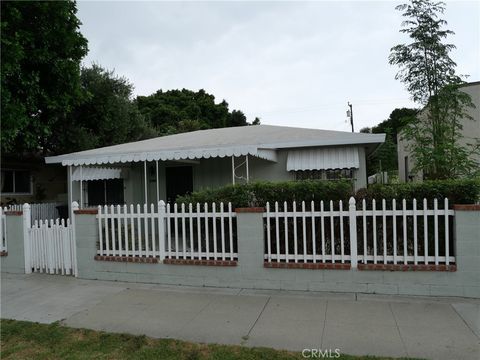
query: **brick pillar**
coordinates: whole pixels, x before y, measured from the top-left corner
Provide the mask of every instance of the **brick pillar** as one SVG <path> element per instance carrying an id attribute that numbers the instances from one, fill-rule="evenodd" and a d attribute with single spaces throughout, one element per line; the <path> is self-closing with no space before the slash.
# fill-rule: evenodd
<path id="1" fill-rule="evenodd" d="M 241 270 L 241 277 L 247 279 L 256 279 L 260 273 L 264 271 L 263 267 L 264 259 L 264 233 L 263 218 L 264 208 L 237 208 L 236 210 L 237 224 L 238 254 L 238 265 Z"/>
<path id="2" fill-rule="evenodd" d="M 457 266 L 457 272 L 461 274 L 460 278 L 463 284 L 458 284 L 464 286 L 465 292 L 465 296 L 480 298 L 480 205 L 454 205 L 455 215 L 455 229 L 456 249 L 455 253 Z"/>
<path id="3" fill-rule="evenodd" d="M 0 257 L 1 267 L 1 271 L 7 273 L 17 273 L 21 274 L 25 273 L 24 231 L 23 216 L 23 211 L 5 211 L 6 219 L 7 249 L 7 255 Z"/>

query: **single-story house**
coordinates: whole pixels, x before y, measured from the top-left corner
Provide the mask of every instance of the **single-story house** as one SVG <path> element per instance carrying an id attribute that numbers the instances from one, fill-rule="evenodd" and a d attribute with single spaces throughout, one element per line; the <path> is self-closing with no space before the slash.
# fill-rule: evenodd
<path id="1" fill-rule="evenodd" d="M 465 146 L 468 144 L 474 144 L 480 140 L 480 81 L 467 83 L 460 90 L 470 95 L 474 107 L 466 110 L 471 119 L 465 118 L 460 119 L 462 127 L 461 132 L 462 137 L 459 141 L 460 146 Z M 411 142 L 403 138 L 403 133 L 400 131 L 397 135 L 399 180 L 403 182 L 414 181 L 423 181 L 424 175 L 422 171 L 414 171 L 416 163 L 414 155 L 410 150 Z M 473 152 L 470 156 L 472 160 L 476 162 L 480 169 L 480 154 Z M 420 119 L 425 118 L 428 114 L 426 109 L 423 109 L 418 116 Z"/>
<path id="2" fill-rule="evenodd" d="M 366 156 L 385 140 L 385 134 L 370 134 L 266 125 L 249 126 L 203 130 L 161 137 L 46 158 L 46 164 L 59 163 L 68 168 L 68 183 L 69 203 L 77 200 L 82 207 L 107 204 L 133 204 L 154 203 L 159 200 L 174 201 L 176 196 L 200 189 L 259 180 L 277 181 L 286 180 L 313 179 L 335 180 L 341 178 L 352 178 L 356 190 L 366 186 Z"/>

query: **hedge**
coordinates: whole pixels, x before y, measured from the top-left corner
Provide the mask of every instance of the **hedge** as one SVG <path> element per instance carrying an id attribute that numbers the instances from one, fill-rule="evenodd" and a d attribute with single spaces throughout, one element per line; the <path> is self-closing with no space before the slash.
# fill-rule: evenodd
<path id="1" fill-rule="evenodd" d="M 480 201 L 480 178 L 474 179 L 448 180 L 435 180 L 420 182 L 402 183 L 398 184 L 384 185 L 379 184 L 371 185 L 366 189 L 362 189 L 357 192 L 355 196 L 357 200 L 367 199 L 367 201 L 383 199 L 391 200 L 392 199 L 406 199 L 409 204 L 415 197 L 419 203 L 425 198 L 431 203 L 435 198 L 442 202 L 447 197 L 450 204 L 472 204 Z"/>
<path id="2" fill-rule="evenodd" d="M 419 183 L 411 183 L 384 185 L 371 185 L 366 189 L 362 189 L 354 193 L 352 189 L 352 183 L 346 180 L 332 181 L 311 180 L 279 182 L 257 182 L 239 185 L 229 185 L 215 189 L 207 189 L 177 198 L 177 203 L 210 203 L 231 202 L 233 207 L 263 207 L 268 202 L 273 203 L 277 201 L 282 202 L 287 201 L 290 205 L 292 201 L 306 201 L 308 205 L 312 200 L 316 202 L 332 200 L 336 202 L 342 200 L 347 202 L 351 196 L 355 196 L 357 202 L 366 199 L 370 205 L 372 199 L 379 201 L 383 199 L 390 201 L 394 198 L 398 200 L 406 199 L 409 204 L 416 197 L 420 209 L 423 198 L 428 199 L 430 205 L 435 198 L 442 202 L 446 196 L 451 204 L 469 204 L 478 202 L 480 198 L 480 178 L 475 179 L 427 181 Z"/>
<path id="3" fill-rule="evenodd" d="M 228 185 L 214 190 L 210 189 L 194 192 L 192 194 L 176 198 L 178 203 L 210 203 L 214 202 L 218 203 L 222 202 L 226 203 L 231 202 L 233 207 L 261 207 L 265 206 L 267 202 L 273 203 L 276 201 L 282 202 L 286 201 L 290 204 L 293 200 L 298 202 L 305 201 L 309 203 L 312 201 L 318 202 L 322 200 L 327 201 L 331 200 L 336 201 L 340 200 L 347 201 L 353 194 L 351 182 L 343 180 L 339 181 L 329 181 L 306 180 L 302 181 L 268 182 L 256 182 L 247 184 L 235 185 Z"/>

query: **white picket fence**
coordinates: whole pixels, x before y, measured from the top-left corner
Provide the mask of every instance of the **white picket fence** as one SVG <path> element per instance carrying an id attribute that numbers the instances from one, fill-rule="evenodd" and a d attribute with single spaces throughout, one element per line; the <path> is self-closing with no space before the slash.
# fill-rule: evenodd
<path id="1" fill-rule="evenodd" d="M 237 259 L 236 238 L 234 228 L 234 220 L 236 215 L 232 210 L 231 204 L 224 206 L 223 202 L 217 207 L 216 203 L 211 204 L 180 206 L 176 204 L 172 207 L 161 201 L 155 207 L 153 204 L 140 206 L 106 206 L 98 208 L 98 217 L 99 236 L 98 255 L 111 256 L 156 257 L 162 259 L 232 260 Z"/>
<path id="2" fill-rule="evenodd" d="M 57 203 L 34 203 L 30 205 L 31 222 L 34 223 L 35 221 L 55 219 L 59 217 L 58 209 L 56 208 L 61 204 Z M 15 204 L 13 205 L 9 205 L 7 208 L 12 211 L 23 211 L 23 204 Z"/>
<path id="3" fill-rule="evenodd" d="M 0 252 L 6 252 L 8 251 L 7 246 L 7 241 L 6 222 L 6 216 L 4 212 L 5 210 L 0 207 Z"/>
<path id="4" fill-rule="evenodd" d="M 409 264 L 448 264 L 455 263 L 455 258 L 452 253 L 452 243 L 450 222 L 454 214 L 453 210 L 448 210 L 448 199 L 444 200 L 443 209 L 438 209 L 438 200 L 434 200 L 433 209 L 428 209 L 426 199 L 424 199 L 421 209 L 417 209 L 417 201 L 413 200 L 412 209 L 407 209 L 406 200 L 401 201 L 402 205 L 399 209 L 395 199 L 389 204 L 383 200 L 381 209 L 377 209 L 376 202 L 372 202 L 370 209 L 364 200 L 360 209 L 356 209 L 355 198 L 351 198 L 347 209 L 345 210 L 342 202 L 335 203 L 331 201 L 327 203 L 321 202 L 319 208 L 312 201 L 307 211 L 305 201 L 298 206 L 294 201 L 290 206 L 284 201 L 282 208 L 277 201 L 272 209 L 268 203 L 264 214 L 266 230 L 265 260 L 269 262 L 306 263 L 351 263 L 354 268 L 358 263 Z"/>
<path id="5" fill-rule="evenodd" d="M 66 275 L 76 275 L 76 248 L 73 227 L 69 220 L 61 220 L 57 219 L 48 221 L 35 221 L 32 227 L 28 229 L 29 240 L 30 268 L 35 272 Z"/>

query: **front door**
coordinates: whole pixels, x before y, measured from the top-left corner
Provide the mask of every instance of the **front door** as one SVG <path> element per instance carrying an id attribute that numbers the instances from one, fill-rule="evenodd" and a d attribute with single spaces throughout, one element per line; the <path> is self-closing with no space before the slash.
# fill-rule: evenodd
<path id="1" fill-rule="evenodd" d="M 191 166 L 176 166 L 174 167 L 166 167 L 166 188 L 167 202 L 174 203 L 177 197 L 193 192 L 193 170 Z"/>

